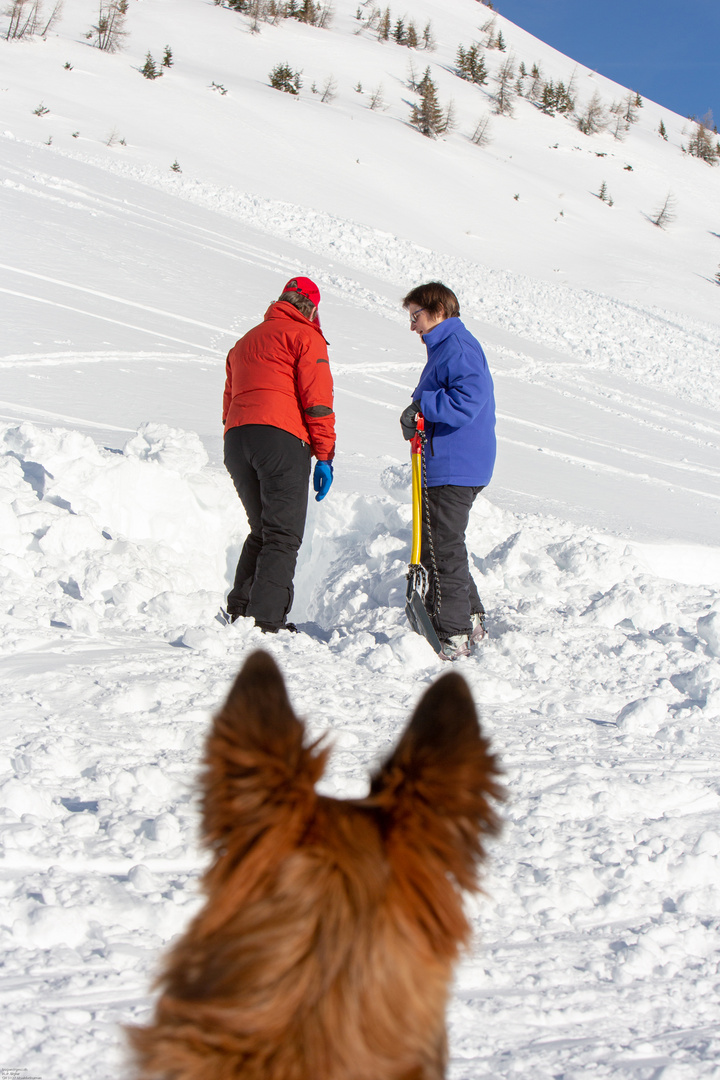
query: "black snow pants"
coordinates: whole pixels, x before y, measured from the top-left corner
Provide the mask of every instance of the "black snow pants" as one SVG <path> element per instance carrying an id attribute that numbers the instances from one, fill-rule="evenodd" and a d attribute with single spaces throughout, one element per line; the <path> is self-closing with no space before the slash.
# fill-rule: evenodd
<path id="1" fill-rule="evenodd" d="M 245 425 L 229 429 L 224 438 L 224 461 L 247 515 L 250 531 L 245 541 L 238 563 L 233 587 L 228 596 L 227 605 L 229 614 L 253 617 L 256 623 L 265 629 L 277 629 L 284 625 L 293 600 L 293 578 L 306 520 L 311 456 L 310 446 L 283 429 L 262 425 Z"/>
<path id="2" fill-rule="evenodd" d="M 428 535 L 428 524 L 424 514 L 421 554 L 421 562 L 428 572 L 429 585 L 425 600 L 425 604 L 440 639 L 445 639 L 453 635 L 470 633 L 472 627 L 470 614 L 483 613 L 484 609 L 469 569 L 465 538 L 471 508 L 477 495 L 484 488 L 467 486 L 441 485 L 425 489 L 428 498 L 430 535 Z M 430 548 L 431 537 L 437 571 L 437 579 L 433 570 Z M 439 594 L 438 612 L 432 613 Z"/>

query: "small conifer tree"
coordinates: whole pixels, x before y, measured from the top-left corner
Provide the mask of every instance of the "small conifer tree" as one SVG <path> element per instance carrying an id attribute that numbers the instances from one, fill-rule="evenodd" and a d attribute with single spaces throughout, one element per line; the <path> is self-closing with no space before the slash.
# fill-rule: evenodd
<path id="1" fill-rule="evenodd" d="M 298 15 L 296 16 L 299 21 L 312 25 L 314 25 L 318 14 L 315 3 L 311 0 L 303 0 L 303 2 Z"/>
<path id="2" fill-rule="evenodd" d="M 480 51 L 480 46 L 474 43 L 466 49 L 462 45 L 458 46 L 456 57 L 456 71 L 460 77 L 477 85 L 484 85 L 487 81 L 487 71 L 484 59 Z"/>
<path id="3" fill-rule="evenodd" d="M 412 106 L 410 122 L 419 131 L 427 137 L 434 137 L 446 130 L 446 118 L 439 104 L 437 96 L 437 89 L 430 76 L 429 67 L 417 88 L 420 95 L 420 103 Z"/>
<path id="4" fill-rule="evenodd" d="M 141 73 L 146 79 L 153 80 L 162 75 L 162 71 L 157 68 L 154 60 L 150 52 L 148 50 L 143 67 L 140 69 Z"/>
<path id="5" fill-rule="evenodd" d="M 575 100 L 572 94 L 570 87 L 566 89 L 563 82 L 559 81 L 555 90 L 556 106 L 557 111 L 563 114 L 570 113 L 574 108 L 575 104 Z"/>
<path id="6" fill-rule="evenodd" d="M 423 29 L 422 38 L 422 47 L 430 51 L 434 50 L 435 46 L 435 41 L 430 20 L 428 21 Z"/>
<path id="7" fill-rule="evenodd" d="M 174 62 L 171 47 L 166 44 L 163 56 L 162 66 L 168 68 L 172 67 Z"/>
<path id="8" fill-rule="evenodd" d="M 712 117 L 709 113 L 703 121 L 695 121 L 695 129 L 691 136 L 685 149 L 689 154 L 707 162 L 710 166 L 716 164 L 720 156 L 717 144 L 712 141 L 711 130 Z"/>
<path id="9" fill-rule="evenodd" d="M 551 116 L 555 116 L 555 111 L 556 101 L 553 82 L 544 83 L 540 103 L 541 112 L 542 111 Z"/>
<path id="10" fill-rule="evenodd" d="M 667 141 L 668 137 L 666 129 L 664 123 L 663 119 L 661 118 L 658 130 L 659 135 L 663 138 L 663 140 Z"/>
<path id="11" fill-rule="evenodd" d="M 513 94 L 512 83 L 515 77 L 514 65 L 512 57 L 508 57 L 495 76 L 495 80 L 497 87 L 494 97 L 495 103 L 495 112 L 499 115 L 511 116 L 513 112 L 513 106 L 512 102 Z"/>
<path id="12" fill-rule="evenodd" d="M 628 94 L 624 102 L 623 118 L 627 124 L 632 124 L 637 122 L 638 116 L 638 101 L 639 95 L 631 91 Z"/>
<path id="13" fill-rule="evenodd" d="M 549 115 L 553 115 L 557 112 L 564 114 L 571 112 L 574 108 L 575 102 L 569 88 L 566 89 L 562 80 L 556 84 L 551 80 L 542 85 L 542 91 L 540 95 L 540 109 Z"/>
<path id="14" fill-rule="evenodd" d="M 535 63 L 532 68 L 530 74 L 532 81 L 529 89 L 526 96 L 531 100 L 537 102 L 543 93 L 544 85 L 541 72 L 539 65 Z"/>
<path id="15" fill-rule="evenodd" d="M 272 70 L 269 75 L 270 85 L 274 88 L 293 95 L 298 95 L 302 85 L 300 71 L 294 71 L 287 62 L 277 64 Z"/>

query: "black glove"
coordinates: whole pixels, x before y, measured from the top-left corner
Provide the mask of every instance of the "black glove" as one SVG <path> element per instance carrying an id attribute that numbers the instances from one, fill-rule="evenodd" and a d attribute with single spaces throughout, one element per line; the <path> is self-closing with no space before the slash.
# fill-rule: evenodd
<path id="1" fill-rule="evenodd" d="M 420 411 L 420 402 L 414 401 L 401 413 L 400 422 L 403 436 L 406 441 L 412 440 L 416 433 L 416 420 L 417 416 Z"/>

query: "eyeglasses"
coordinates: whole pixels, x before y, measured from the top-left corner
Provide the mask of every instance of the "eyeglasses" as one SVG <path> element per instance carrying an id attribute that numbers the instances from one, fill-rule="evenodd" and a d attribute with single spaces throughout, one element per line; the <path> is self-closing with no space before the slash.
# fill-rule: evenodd
<path id="1" fill-rule="evenodd" d="M 415 323 L 420 313 L 421 313 L 427 309 L 420 308 L 415 311 L 409 314 L 410 322 Z"/>

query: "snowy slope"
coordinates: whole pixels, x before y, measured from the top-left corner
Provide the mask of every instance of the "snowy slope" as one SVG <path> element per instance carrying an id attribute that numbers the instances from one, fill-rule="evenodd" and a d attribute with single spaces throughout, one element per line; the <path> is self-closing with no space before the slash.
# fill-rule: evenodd
<path id="1" fill-rule="evenodd" d="M 720 901 L 720 618 L 718 345 L 718 171 L 680 153 L 687 123 L 647 102 L 622 143 L 607 133 L 589 137 L 519 99 L 514 118 L 491 117 L 492 143 L 480 150 L 467 137 L 492 102 L 451 74 L 457 45 L 479 39 L 489 11 L 472 0 L 416 6 L 416 24 L 432 20 L 437 50 L 415 53 L 361 30 L 353 3 L 339 3 L 329 31 L 286 22 L 253 35 L 244 17 L 200 0 L 134 0 L 126 50 L 103 56 L 82 37 L 96 14 L 83 0 L 66 0 L 64 17 L 46 41 L 0 42 L 0 372 L 0 697 L 3 719 L 0 753 L 1 936 L 5 960 L 0 1064 L 41 1076 L 85 1080 L 126 1076 L 119 1024 L 146 1016 L 158 953 L 198 906 L 193 783 L 208 719 L 249 648 L 270 648 L 287 674 L 293 700 L 316 734 L 331 729 L 335 750 L 325 790 L 348 795 L 363 792 L 368 768 L 390 747 L 422 689 L 440 670 L 431 648 L 408 631 L 402 608 L 410 535 L 408 471 L 396 420 L 424 360 L 397 302 L 409 285 L 439 275 L 459 293 L 465 319 L 486 347 L 497 387 L 500 455 L 495 480 L 474 509 L 468 536 L 474 574 L 491 618 L 487 646 L 458 669 L 468 678 L 505 769 L 510 798 L 486 878 L 487 896 L 472 907 L 479 938 L 459 973 L 450 1015 L 452 1079 L 556 1076 L 679 1080 L 718 1076 Z M 322 505 L 312 503 L 293 616 L 306 633 L 272 639 L 216 618 L 246 525 L 221 459 L 220 403 L 225 352 L 295 272 L 317 279 L 336 382 L 339 441 L 335 487 Z M 409 126 L 408 61 L 431 69 L 443 103 L 454 98 L 459 127 L 441 141 L 426 140 Z M 571 80 L 576 65 L 497 16 L 510 52 L 554 79 Z M 270 89 L 266 75 L 282 59 L 305 72 L 299 100 Z M 621 100 L 624 90 L 577 67 L 578 99 Z M 158 59 L 169 42 L 176 65 L 154 83 L 137 73 L 149 48 Z M 677 220 L 662 232 L 645 219 L 673 189 Z M 339 87 L 331 104 L 310 93 L 333 73 Z M 369 110 L 369 95 L 382 81 L 386 111 Z M 615 201 L 612 208 L 594 197 L 604 179 Z"/>
<path id="2" fill-rule="evenodd" d="M 597 91 L 606 107 L 623 100 L 628 91 L 568 60 L 497 15 L 508 50 L 486 52 L 489 82 L 480 89 L 453 75 L 457 46 L 487 39 L 481 29 L 492 14 L 475 0 L 454 0 L 450 10 L 432 0 L 423 0 L 412 9 L 418 28 L 430 21 L 438 45 L 432 53 L 377 41 L 376 35 L 362 28 L 371 8 L 344 0 L 338 3 L 330 30 L 322 30 L 287 20 L 253 35 L 244 16 L 199 0 L 137 0 L 129 7 L 127 49 L 110 56 L 90 47 L 83 37 L 96 14 L 86 0 L 68 0 L 60 23 L 46 41 L 10 42 L 3 48 L 2 121 L 17 137 L 47 140 L 61 153 L 83 154 L 131 172 L 154 166 L 165 173 L 177 159 L 186 181 L 246 192 L 385 230 L 443 253 L 457 254 L 491 268 L 521 270 L 545 281 L 585 285 L 628 299 L 679 310 L 717 323 L 717 295 L 712 281 L 720 258 L 717 235 L 718 171 L 680 153 L 691 124 L 647 101 L 622 142 L 608 133 L 584 137 L 566 118 L 546 116 L 526 99 L 516 99 L 513 118 L 491 116 L 491 143 L 481 150 L 468 141 L 480 117 L 491 113 L 495 72 L 509 56 L 528 70 L 537 62 L 545 78 L 573 83 L 579 111 Z M 418 78 L 429 65 L 442 104 L 455 103 L 456 131 L 431 147 L 408 124 L 411 103 L 417 100 L 407 84 L 411 64 Z M 303 72 L 303 90 L 298 98 L 271 89 L 268 74 L 279 61 Z M 148 82 L 138 73 L 149 50 L 158 61 L 169 42 L 176 62 L 163 78 Z M 676 198 L 676 223 L 664 233 L 646 220 L 670 192 Z M 370 92 L 382 85 L 386 110 L 369 110 Z M 320 92 L 329 77 L 338 85 L 334 101 L 322 104 Z M 615 202 L 612 208 L 595 197 L 604 180 Z M 669 134 L 665 143 L 656 132 L 662 117 Z M 113 133 L 128 145 L 104 146 Z M 40 118 L 33 113 L 40 103 L 50 111 Z"/>

